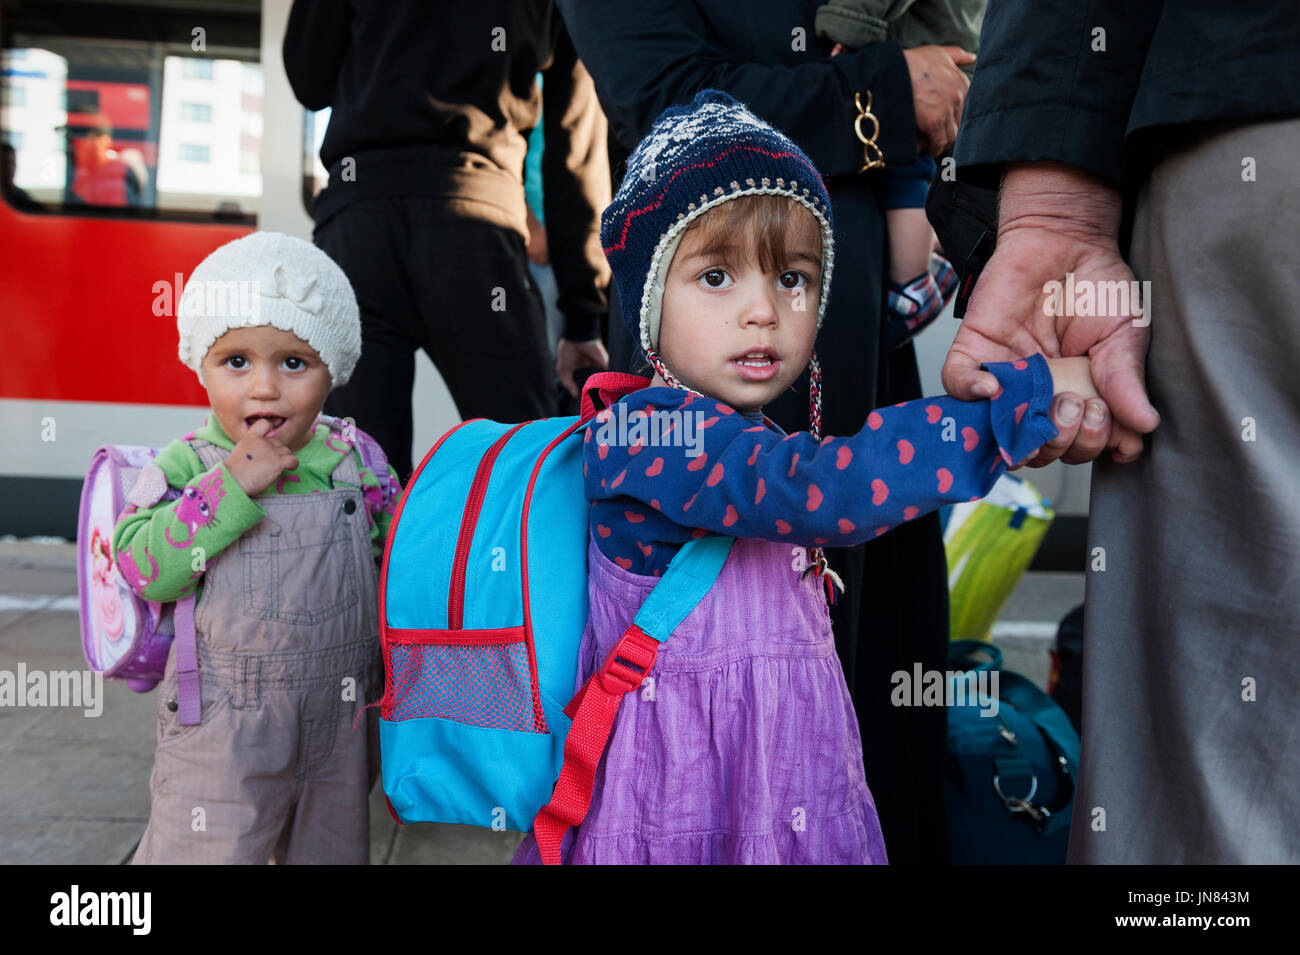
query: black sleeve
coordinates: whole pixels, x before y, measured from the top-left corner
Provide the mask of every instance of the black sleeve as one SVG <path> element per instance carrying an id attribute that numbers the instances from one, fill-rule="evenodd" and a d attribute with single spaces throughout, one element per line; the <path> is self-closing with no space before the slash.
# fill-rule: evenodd
<path id="1" fill-rule="evenodd" d="M 998 166 L 1007 162 L 1049 160 L 1067 162 L 1114 183 L 1122 182 L 1125 159 L 1125 134 L 1151 39 L 1162 11 L 1163 0 L 1090 0 L 990 0 L 981 32 L 979 60 L 967 99 L 954 155 L 959 167 L 987 167 L 963 169 L 963 178 L 994 185 Z"/>
<path id="2" fill-rule="evenodd" d="M 592 79 L 578 57 L 568 32 L 560 29 L 552 63 L 543 74 L 543 120 L 545 147 L 541 164 L 547 245 L 558 288 L 558 308 L 565 318 L 564 337 L 570 341 L 588 341 L 599 337 L 601 320 L 606 312 L 610 271 L 600 243 L 600 216 L 611 197 L 609 164 L 606 145 L 607 121 L 598 103 Z"/>
<path id="3" fill-rule="evenodd" d="M 691 0 L 557 0 L 580 56 L 593 76 L 611 125 L 629 149 L 647 134 L 655 118 L 670 105 L 687 103 L 698 90 L 712 87 L 728 92 L 803 147 L 824 177 L 856 172 L 863 164 L 863 147 L 853 131 L 855 92 L 873 93 L 873 110 L 881 126 L 877 141 L 890 165 L 906 164 L 916 158 L 916 139 L 910 79 L 901 48 L 890 42 L 876 44 L 830 58 L 808 52 L 809 62 L 796 65 L 770 65 L 738 61 L 708 37 L 704 20 Z M 807 24 L 810 43 L 814 42 L 811 22 Z"/>
<path id="4" fill-rule="evenodd" d="M 350 12 L 347 0 L 295 0 L 288 19 L 282 49 L 283 60 L 287 76 L 296 98 L 309 110 L 319 110 L 332 105 L 337 77 L 349 40 Z"/>

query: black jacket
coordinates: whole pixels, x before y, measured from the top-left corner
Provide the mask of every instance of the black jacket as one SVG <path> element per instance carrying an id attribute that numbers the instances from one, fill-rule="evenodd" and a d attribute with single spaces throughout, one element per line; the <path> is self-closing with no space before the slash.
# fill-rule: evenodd
<path id="1" fill-rule="evenodd" d="M 330 177 L 313 210 L 318 225 L 355 199 L 384 195 L 435 195 L 469 201 L 481 218 L 528 236 L 522 175 L 528 135 L 542 114 L 547 146 L 542 163 L 549 251 L 557 281 L 566 339 L 595 339 L 607 308 L 608 268 L 599 245 L 599 216 L 610 195 L 605 124 L 587 71 L 579 61 L 552 0 L 381 0 L 298 0 L 291 11 L 282 47 L 286 72 L 297 99 L 310 110 L 333 109 L 320 154 Z M 542 90 L 534 80 L 539 70 L 546 72 Z"/>
<path id="2" fill-rule="evenodd" d="M 991 0 L 984 20 L 979 61 L 966 104 L 955 156 L 961 177 L 988 184 L 998 173 L 1000 163 L 1059 159 L 1119 185 L 1130 182 L 1181 140 L 1178 127 L 1300 113 L 1300 7 L 1292 0 L 1247 0 L 1233 4 L 1217 0 L 1106 0 L 1081 4 L 1079 0 Z"/>
<path id="3" fill-rule="evenodd" d="M 813 24 L 818 0 L 750 0 L 743 4 L 690 0 L 558 0 L 582 58 L 597 81 L 597 89 L 613 130 L 629 152 L 648 132 L 654 120 L 667 106 L 689 102 L 697 90 L 711 87 L 725 90 L 794 140 L 809 156 L 825 178 L 854 173 L 863 165 L 863 148 L 853 132 L 853 92 L 870 90 L 881 128 L 878 140 L 888 164 L 904 164 L 915 158 L 915 132 L 910 81 L 901 48 L 890 42 L 881 43 L 828 58 L 830 44 L 816 37 Z"/>
<path id="4" fill-rule="evenodd" d="M 984 20 L 979 58 L 955 148 L 957 181 L 936 180 L 926 204 L 930 220 L 961 276 L 958 315 L 973 286 L 967 275 L 988 260 L 997 226 L 997 191 L 1003 163 L 1051 160 L 1074 164 L 1122 189 L 1125 199 L 1119 246 L 1126 250 L 1136 192 L 1147 170 L 1209 126 L 1300 113 L 1300 12 L 1293 0 L 1256 0 L 1230 5 L 1217 0 L 1095 0 L 991 0 Z M 978 239 L 987 232 L 990 241 L 981 247 Z"/>

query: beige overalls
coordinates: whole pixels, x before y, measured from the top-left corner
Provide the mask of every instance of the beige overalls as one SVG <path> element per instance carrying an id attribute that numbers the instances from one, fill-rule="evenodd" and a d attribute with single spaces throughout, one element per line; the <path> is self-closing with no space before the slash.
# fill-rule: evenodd
<path id="1" fill-rule="evenodd" d="M 133 863 L 268 863 L 367 863 L 369 846 L 368 792 L 378 770 L 377 708 L 352 726 L 365 701 L 376 698 L 382 682 L 378 632 L 378 583 L 355 455 L 347 454 L 333 472 L 329 492 L 258 496 L 267 516 L 208 564 L 195 618 L 202 701 L 201 723 L 181 727 L 176 709 L 176 654 L 174 645 L 158 693 L 158 739 L 151 781 L 151 813 Z M 206 468 L 218 464 L 229 452 L 207 442 L 191 440 Z"/>

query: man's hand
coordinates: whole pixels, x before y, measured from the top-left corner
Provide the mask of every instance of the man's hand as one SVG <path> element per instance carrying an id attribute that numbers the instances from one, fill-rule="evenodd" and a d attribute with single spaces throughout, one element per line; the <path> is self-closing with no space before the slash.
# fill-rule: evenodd
<path id="1" fill-rule="evenodd" d="M 1134 461 L 1143 448 L 1140 435 L 1155 430 L 1160 417 L 1148 401 L 1144 384 L 1144 360 L 1149 341 L 1149 302 L 1141 303 L 1142 315 L 1127 298 L 1098 293 L 1118 286 L 1098 284 L 1123 282 L 1126 294 L 1134 275 L 1118 253 L 1119 195 L 1114 190 L 1080 170 L 1054 163 L 1033 163 L 1010 166 L 1003 182 L 997 247 L 978 282 L 941 374 L 944 387 L 952 396 L 969 400 L 986 398 L 997 390 L 996 378 L 978 369 L 981 362 L 1011 360 L 1038 352 L 1049 358 L 1089 355 L 1093 377 L 1102 400 L 1083 401 L 1075 396 L 1060 394 L 1053 405 L 1054 420 L 1061 433 L 1027 463 L 1038 468 L 1061 457 L 1068 463 L 1084 463 L 1111 447 L 1116 461 Z M 1093 307 L 1087 315 L 1063 294 L 1072 273 L 1076 301 L 1085 281 L 1091 285 Z M 1060 283 L 1061 293 L 1053 296 L 1051 282 Z"/>
<path id="2" fill-rule="evenodd" d="M 902 51 L 908 66 L 914 102 L 914 111 L 919 149 L 938 157 L 954 144 L 969 83 L 967 76 L 957 67 L 975 62 L 975 55 L 955 46 L 926 45 Z"/>
<path id="3" fill-rule="evenodd" d="M 584 342 L 572 342 L 560 337 L 556 350 L 556 372 L 562 385 L 572 397 L 578 397 L 578 388 L 574 375 L 577 370 L 586 367 L 597 367 L 603 370 L 608 369 L 609 363 L 608 353 L 600 339 Z"/>
<path id="4" fill-rule="evenodd" d="M 292 470 L 299 465 L 298 459 L 288 447 L 276 439 L 269 439 L 264 436 L 273 426 L 268 418 L 256 419 L 248 432 L 235 446 L 225 460 L 227 469 L 247 496 L 252 497 L 263 492 L 286 470 Z"/>

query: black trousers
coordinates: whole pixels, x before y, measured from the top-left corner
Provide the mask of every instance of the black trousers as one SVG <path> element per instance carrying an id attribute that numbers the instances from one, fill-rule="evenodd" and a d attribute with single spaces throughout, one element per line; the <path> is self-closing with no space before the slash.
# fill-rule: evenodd
<path id="1" fill-rule="evenodd" d="M 332 391 L 324 404 L 327 414 L 350 417 L 381 444 L 404 484 L 412 471 L 412 398 L 416 348 L 423 348 L 441 374 L 463 419 L 480 417 L 510 423 L 554 416 L 556 392 L 543 303 L 528 271 L 524 240 L 518 233 L 475 218 L 460 200 L 408 195 L 354 201 L 315 229 L 314 241 L 341 266 L 353 285 L 362 316 L 362 355 L 349 383 Z"/>

